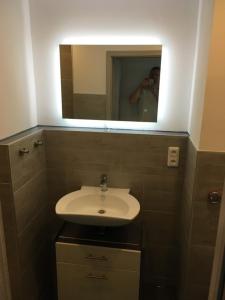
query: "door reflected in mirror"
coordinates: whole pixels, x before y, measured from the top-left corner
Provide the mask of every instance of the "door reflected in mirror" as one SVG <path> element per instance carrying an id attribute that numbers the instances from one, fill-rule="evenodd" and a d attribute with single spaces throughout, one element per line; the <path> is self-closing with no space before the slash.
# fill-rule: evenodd
<path id="1" fill-rule="evenodd" d="M 130 121 L 151 122 L 157 122 L 158 102 L 159 97 L 161 57 L 162 46 L 136 45 L 60 45 L 61 88 L 62 94 L 62 112 L 63 118 L 102 120 Z"/>

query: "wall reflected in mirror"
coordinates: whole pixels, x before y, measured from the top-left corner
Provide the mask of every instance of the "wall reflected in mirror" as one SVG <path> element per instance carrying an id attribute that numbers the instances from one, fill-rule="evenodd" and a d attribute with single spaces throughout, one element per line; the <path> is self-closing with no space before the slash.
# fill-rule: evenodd
<path id="1" fill-rule="evenodd" d="M 128 121 L 157 122 L 158 102 L 159 97 L 160 77 L 161 57 L 162 47 L 157 45 L 152 46 L 148 45 L 64 45 L 60 45 L 61 88 L 62 96 L 62 114 L 63 118 L 79 119 L 106 120 Z"/>

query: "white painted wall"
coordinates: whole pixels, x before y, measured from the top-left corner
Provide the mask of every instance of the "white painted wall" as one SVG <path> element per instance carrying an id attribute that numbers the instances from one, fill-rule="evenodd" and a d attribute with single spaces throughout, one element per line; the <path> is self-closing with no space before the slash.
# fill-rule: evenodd
<path id="1" fill-rule="evenodd" d="M 24 0 L 20 1 L 16 0 L 1 0 L 0 5 L 0 38 L 1 42 L 0 53 L 0 132 L 0 139 L 4 138 L 8 136 L 36 125 L 37 124 L 36 105 L 34 79 L 32 53 L 29 19 L 28 0 Z"/>
<path id="2" fill-rule="evenodd" d="M 107 1 L 103 0 L 88 1 L 84 0 L 30 0 L 30 7 L 36 83 L 38 110 L 38 124 L 107 127 L 115 127 L 183 131 L 187 131 L 188 127 L 194 59 L 198 10 L 198 0 L 122 0 Z M 87 121 L 62 120 L 61 105 L 58 44 L 63 43 L 90 44 L 149 44 L 154 43 L 163 45 L 164 50 L 161 73 L 161 87 L 159 103 L 159 122 L 155 124 L 132 123 L 128 122 L 124 123 L 97 121 L 91 123 Z"/>
<path id="3" fill-rule="evenodd" d="M 198 150 L 200 146 L 201 129 L 202 125 L 202 118 L 204 110 L 205 90 L 206 86 L 206 82 L 208 67 L 208 56 L 211 34 L 210 36 L 211 31 L 213 12 L 213 4 L 214 0 L 199 0 L 199 11 L 197 31 L 196 44 L 196 50 L 194 64 L 193 84 L 191 100 L 191 104 L 189 129 L 190 137 L 193 143 Z"/>
<path id="4" fill-rule="evenodd" d="M 225 0 L 215 0 L 215 7 L 213 16 L 211 40 L 210 45 L 208 65 L 206 86 L 205 93 L 205 102 L 202 120 L 202 124 L 200 142 L 199 146 L 200 150 L 208 151 L 225 152 L 225 57 L 225 8 Z"/>

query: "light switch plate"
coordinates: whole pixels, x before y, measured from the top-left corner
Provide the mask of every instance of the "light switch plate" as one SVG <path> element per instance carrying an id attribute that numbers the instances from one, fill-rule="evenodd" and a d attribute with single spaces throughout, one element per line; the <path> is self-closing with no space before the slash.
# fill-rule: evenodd
<path id="1" fill-rule="evenodd" d="M 168 147 L 168 153 L 167 166 L 170 167 L 178 167 L 179 165 L 179 154 L 180 148 L 178 147 Z"/>

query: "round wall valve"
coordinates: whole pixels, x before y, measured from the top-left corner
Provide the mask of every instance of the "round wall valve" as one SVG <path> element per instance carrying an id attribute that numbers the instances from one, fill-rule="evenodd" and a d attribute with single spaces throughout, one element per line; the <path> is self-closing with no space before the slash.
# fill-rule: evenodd
<path id="1" fill-rule="evenodd" d="M 212 191 L 214 192 L 209 192 L 208 196 L 208 200 L 209 204 L 219 204 L 221 200 L 221 193 L 217 191 Z"/>

